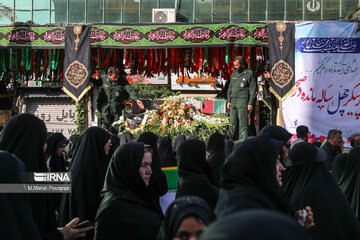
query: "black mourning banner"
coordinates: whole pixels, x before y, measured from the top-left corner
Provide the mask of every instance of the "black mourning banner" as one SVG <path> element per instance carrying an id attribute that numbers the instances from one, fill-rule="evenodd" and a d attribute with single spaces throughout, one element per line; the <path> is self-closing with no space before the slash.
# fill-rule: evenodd
<path id="1" fill-rule="evenodd" d="M 76 101 L 79 101 L 86 93 L 91 87 L 89 84 L 90 74 L 90 27 L 88 26 L 66 26 L 65 41 L 65 49 L 64 70 L 63 91 L 71 97 Z"/>
<path id="2" fill-rule="evenodd" d="M 275 96 L 281 101 L 285 99 L 295 88 L 295 23 L 276 22 L 278 23 L 269 23 L 268 26 L 269 48 L 270 68 L 271 78 L 270 85 L 270 89 Z"/>

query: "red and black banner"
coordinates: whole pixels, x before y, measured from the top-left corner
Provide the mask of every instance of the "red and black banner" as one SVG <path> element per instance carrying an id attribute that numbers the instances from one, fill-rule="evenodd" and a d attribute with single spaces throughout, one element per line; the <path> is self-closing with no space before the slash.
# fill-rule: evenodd
<path id="1" fill-rule="evenodd" d="M 66 93 L 76 101 L 79 101 L 86 93 L 91 87 L 89 84 L 90 74 L 91 61 L 90 46 L 90 27 L 77 25 L 78 26 L 70 26 L 66 27 L 65 48 L 64 72 L 63 91 Z"/>
<path id="2" fill-rule="evenodd" d="M 276 22 L 278 23 L 268 23 L 269 47 L 270 69 L 271 78 L 270 85 L 270 89 L 273 93 L 280 101 L 285 99 L 295 88 L 295 23 Z"/>

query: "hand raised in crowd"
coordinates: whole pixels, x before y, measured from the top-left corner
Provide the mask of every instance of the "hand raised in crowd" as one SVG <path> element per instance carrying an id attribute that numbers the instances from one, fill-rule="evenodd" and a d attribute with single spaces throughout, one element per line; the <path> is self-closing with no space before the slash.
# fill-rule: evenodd
<path id="1" fill-rule="evenodd" d="M 248 105 L 248 111 L 253 111 L 254 109 L 252 105 Z"/>
<path id="2" fill-rule="evenodd" d="M 64 240 L 69 240 L 82 238 L 86 236 L 86 232 L 90 231 L 91 230 L 95 228 L 92 226 L 81 228 L 73 228 L 79 221 L 81 219 L 77 218 L 75 218 L 71 221 L 65 226 L 57 229 L 63 234 Z"/>
<path id="3" fill-rule="evenodd" d="M 305 210 L 306 214 L 306 218 L 304 222 L 303 223 L 303 227 L 307 230 L 315 226 L 315 223 L 313 217 L 313 213 L 310 206 L 306 206 L 304 210 Z M 296 219 L 298 219 L 298 220 L 303 218 L 303 210 L 298 210 L 295 214 Z"/>

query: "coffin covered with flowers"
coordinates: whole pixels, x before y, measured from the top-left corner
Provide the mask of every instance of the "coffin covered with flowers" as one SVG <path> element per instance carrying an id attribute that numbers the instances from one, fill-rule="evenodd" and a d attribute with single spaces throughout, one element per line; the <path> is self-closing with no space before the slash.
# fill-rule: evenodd
<path id="1" fill-rule="evenodd" d="M 113 125 L 119 128 L 119 133 L 129 131 L 136 137 L 142 133 L 148 131 L 153 132 L 159 136 L 167 135 L 174 139 L 177 135 L 196 135 L 202 140 L 207 141 L 210 135 L 215 132 L 221 133 L 227 137 L 231 136 L 234 130 L 229 121 L 229 117 L 225 114 L 204 114 L 199 111 L 202 107 L 202 101 L 198 98 L 179 96 L 170 96 L 172 97 L 165 98 L 163 103 L 157 106 L 155 110 L 148 110 L 141 114 L 122 116 L 119 121 L 115 122 Z"/>

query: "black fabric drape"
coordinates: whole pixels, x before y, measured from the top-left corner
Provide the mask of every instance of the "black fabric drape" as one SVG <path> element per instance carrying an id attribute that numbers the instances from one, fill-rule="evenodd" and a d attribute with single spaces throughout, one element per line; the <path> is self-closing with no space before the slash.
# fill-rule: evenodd
<path id="1" fill-rule="evenodd" d="M 178 149 L 182 142 L 184 142 L 186 140 L 186 136 L 184 135 L 178 135 L 175 139 L 174 143 L 173 144 L 173 148 L 175 155 L 176 157 L 177 155 L 177 153 Z"/>
<path id="2" fill-rule="evenodd" d="M 153 149 L 152 160 L 152 164 L 151 166 L 152 170 L 152 174 L 150 180 L 149 187 L 154 196 L 155 199 L 159 200 L 158 198 L 163 195 L 167 193 L 168 189 L 167 180 L 165 175 L 160 166 L 160 160 L 158 150 L 157 148 L 158 136 L 151 132 L 143 132 L 136 141 L 146 144 L 151 145 L 152 149 Z"/>
<path id="3" fill-rule="evenodd" d="M 260 133 L 259 131 L 259 136 L 263 136 L 280 141 L 282 142 L 285 147 L 287 145 L 292 135 L 291 133 L 290 133 L 284 128 L 280 126 L 272 125 L 268 125 L 261 129 Z M 285 160 L 283 154 L 284 153 L 280 154 L 280 160 L 285 167 L 286 162 L 286 158 Z M 283 151 L 285 150 L 284 148 Z"/>
<path id="4" fill-rule="evenodd" d="M 350 150 L 344 171 L 339 181 L 339 186 L 349 203 L 351 207 L 360 222 L 360 147 L 357 147 Z"/>
<path id="5" fill-rule="evenodd" d="M 62 225 L 75 217 L 79 217 L 81 221 L 89 220 L 94 223 L 96 212 L 101 201 L 100 195 L 109 161 L 105 154 L 104 146 L 110 138 L 110 134 L 103 129 L 98 127 L 89 127 L 82 136 L 78 149 L 76 151 L 71 163 L 69 170 L 71 174 L 72 193 L 68 194 L 63 194 L 61 204 L 59 220 L 61 225 Z M 87 234 L 88 239 L 92 238 L 91 233 Z"/>
<path id="6" fill-rule="evenodd" d="M 310 206 L 314 214 L 314 218 L 315 226 L 309 230 L 314 239 L 360 239 L 360 226 L 355 216 L 337 185 L 327 170 L 323 162 L 316 162 L 318 151 L 323 151 L 311 145 L 310 143 L 303 142 L 295 145 L 290 151 L 289 156 L 293 162 L 293 166 L 289 168 L 284 181 L 284 190 L 287 194 L 296 208 L 301 209 Z M 324 162 L 326 159 L 326 155 L 324 151 Z"/>
<path id="7" fill-rule="evenodd" d="M 210 166 L 206 160 L 206 150 L 205 143 L 199 140 L 185 140 L 180 146 L 177 153 L 178 157 L 178 171 L 179 179 L 177 191 L 176 198 L 183 196 L 197 196 L 202 198 L 207 201 L 210 207 L 214 210 L 218 197 L 218 183 L 215 174 Z"/>
<path id="8" fill-rule="evenodd" d="M 80 135 L 78 134 L 74 134 L 69 137 L 69 145 L 70 143 L 69 152 L 69 156 L 67 157 L 72 158 L 74 156 L 74 152 L 77 146 L 80 139 Z"/>
<path id="9" fill-rule="evenodd" d="M 64 135 L 61 133 L 54 133 L 47 137 L 47 149 L 45 154 L 48 156 L 50 155 L 50 161 L 49 165 L 51 173 L 52 172 L 65 172 L 66 170 L 66 159 L 64 159 L 63 155 L 59 156 L 58 156 L 56 152 L 58 147 L 63 144 L 68 142 Z M 62 194 L 60 193 L 54 193 L 50 195 L 54 200 L 54 204 L 56 211 L 59 211 Z"/>
<path id="10" fill-rule="evenodd" d="M 286 98 L 293 90 L 295 86 L 295 23 L 285 22 L 278 22 L 274 23 L 270 23 L 267 25 L 269 41 L 269 50 L 270 66 L 271 68 L 270 73 L 271 77 L 270 84 L 270 89 L 273 93 L 280 101 Z"/>
<path id="11" fill-rule="evenodd" d="M 233 140 L 229 139 L 226 139 L 225 142 L 224 153 L 225 151 L 225 158 L 227 158 L 231 153 L 233 149 L 234 145 L 234 144 Z"/>
<path id="12" fill-rule="evenodd" d="M 206 201 L 198 197 L 192 196 L 188 196 L 186 197 L 182 197 L 177 199 L 170 204 L 166 211 L 165 217 L 159 232 L 157 240 L 173 240 L 180 225 L 183 219 L 189 215 L 199 217 L 203 223 L 207 226 L 214 220 L 215 220 L 215 216 L 213 212 L 210 208 Z"/>
<path id="13" fill-rule="evenodd" d="M 44 156 L 44 146 L 46 142 L 46 137 L 47 133 L 45 123 L 34 115 L 26 113 L 12 117 L 0 134 L 0 150 L 5 150 L 17 156 L 25 165 L 26 172 L 47 172 L 47 169 Z M 55 212 L 54 203 L 51 197 L 46 193 L 32 193 L 28 195 L 30 205 L 34 219 L 42 238 L 61 238 L 62 234 L 58 231 L 54 212 Z"/>
<path id="14" fill-rule="evenodd" d="M 110 160 L 112 156 L 115 151 L 120 144 L 120 139 L 117 135 L 113 134 L 111 134 L 110 138 L 111 142 L 111 146 L 109 150 L 109 153 L 107 157 L 108 157 Z"/>
<path id="15" fill-rule="evenodd" d="M 289 141 L 292 136 L 292 134 L 282 127 L 274 125 L 268 125 L 261 129 L 259 133 L 259 136 L 264 136 L 283 142 L 284 145 Z"/>
<path id="16" fill-rule="evenodd" d="M 65 33 L 65 48 L 64 69 L 63 76 L 64 74 L 63 87 L 63 91 L 76 101 L 80 100 L 91 87 L 89 86 L 91 66 L 90 37 L 90 26 L 72 25 L 74 26 L 67 26 Z"/>
<path id="17" fill-rule="evenodd" d="M 289 200 L 281 190 L 276 178 L 276 162 L 281 150 L 283 143 L 266 137 L 255 137 L 257 138 L 247 139 L 238 146 L 227 159 L 222 168 L 221 173 L 221 189 L 219 195 L 219 199 L 215 211 L 218 218 L 232 213 L 236 211 L 253 208 L 262 208 L 276 210 L 294 217 L 294 210 L 291 205 Z"/>
<path id="18" fill-rule="evenodd" d="M 58 147 L 64 143 L 68 143 L 68 142 L 65 136 L 61 133 L 54 133 L 47 138 L 47 149 L 45 154 L 47 155 L 51 155 L 50 163 L 49 167 L 50 165 L 51 172 L 64 172 L 66 171 L 66 167 L 65 163 L 66 159 L 65 160 L 63 156 L 57 156 L 56 151 Z"/>
<path id="19" fill-rule="evenodd" d="M 200 236 L 199 240 L 237 239 L 242 239 L 261 240 L 265 239 L 288 240 L 309 240 L 311 239 L 296 221 L 287 216 L 275 211 L 265 210 L 248 210 L 235 213 L 218 220 L 211 224 L 205 232 Z"/>
<path id="20" fill-rule="evenodd" d="M 24 193 L 0 193 L 0 231 L 2 239 L 21 240 L 28 239 L 33 240 L 31 239 L 37 240 L 41 238 L 34 220 L 27 195 Z M 8 184 L 23 183 L 25 176 L 25 165 L 14 155 L 4 151 L 0 151 L 0 184 Z"/>
<path id="21" fill-rule="evenodd" d="M 161 167 L 170 167 L 177 166 L 177 164 L 174 153 L 172 145 L 172 141 L 170 137 L 169 136 L 165 136 L 160 139 L 159 144 L 158 150 L 160 159 L 160 163 Z"/>
<path id="22" fill-rule="evenodd" d="M 342 175 L 345 169 L 348 157 L 348 153 L 342 153 L 338 155 L 334 159 L 332 167 L 331 174 L 337 183 L 339 182 Z"/>
<path id="23" fill-rule="evenodd" d="M 158 203 L 154 201 L 151 191 L 145 184 L 139 173 L 139 169 L 144 155 L 144 145 L 140 143 L 127 143 L 119 147 L 115 152 L 112 158 L 107 171 L 104 186 L 102 193 L 103 198 L 97 213 L 95 225 L 95 239 L 113 239 L 116 235 L 123 239 L 155 239 L 161 224 L 162 214 L 161 208 L 158 207 Z"/>
<path id="24" fill-rule="evenodd" d="M 208 161 L 215 174 L 217 178 L 217 181 L 220 182 L 220 171 L 223 164 L 225 160 L 225 136 L 219 133 L 215 133 L 210 136 L 207 146 L 207 151 L 208 151 L 210 155 L 209 156 Z"/>

